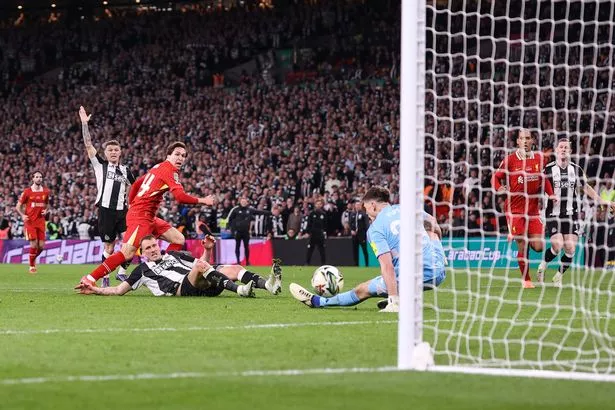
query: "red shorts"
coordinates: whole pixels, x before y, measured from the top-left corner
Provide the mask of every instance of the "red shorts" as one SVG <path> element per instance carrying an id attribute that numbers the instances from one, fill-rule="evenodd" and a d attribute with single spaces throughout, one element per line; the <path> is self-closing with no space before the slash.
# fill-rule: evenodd
<path id="1" fill-rule="evenodd" d="M 127 228 L 124 235 L 125 243 L 129 244 L 139 249 L 142 238 L 148 235 L 153 235 L 157 238 L 173 227 L 170 224 L 163 220 L 157 217 L 152 220 L 148 218 L 131 218 L 127 217 L 126 220 Z"/>
<path id="2" fill-rule="evenodd" d="M 517 214 L 508 214 L 506 215 L 509 233 L 514 236 L 537 235 L 544 236 L 544 225 L 538 215 L 534 215 L 530 216 Z"/>
<path id="3" fill-rule="evenodd" d="M 45 241 L 45 224 L 43 220 L 43 223 L 35 223 L 33 224 L 25 222 L 24 225 L 24 232 L 26 240 L 31 241 Z"/>

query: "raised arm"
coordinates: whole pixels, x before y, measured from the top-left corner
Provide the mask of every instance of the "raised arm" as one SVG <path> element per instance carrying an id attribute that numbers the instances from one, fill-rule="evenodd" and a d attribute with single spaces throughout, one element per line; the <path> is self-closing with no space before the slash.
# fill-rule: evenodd
<path id="1" fill-rule="evenodd" d="M 91 115 L 87 115 L 85 108 L 81 105 L 79 112 L 79 116 L 81 121 L 82 127 L 83 139 L 86 150 L 89 158 L 95 157 L 97 152 L 91 141 L 91 136 L 89 132 L 88 122 L 89 122 Z"/>

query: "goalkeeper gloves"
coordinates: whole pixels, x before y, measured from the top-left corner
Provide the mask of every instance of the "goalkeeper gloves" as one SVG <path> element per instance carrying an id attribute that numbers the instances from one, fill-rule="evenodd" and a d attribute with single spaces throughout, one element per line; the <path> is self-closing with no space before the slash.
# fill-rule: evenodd
<path id="1" fill-rule="evenodd" d="M 399 296 L 389 296 L 387 300 L 388 304 L 384 308 L 380 310 L 380 312 L 391 313 L 398 313 L 399 311 Z"/>

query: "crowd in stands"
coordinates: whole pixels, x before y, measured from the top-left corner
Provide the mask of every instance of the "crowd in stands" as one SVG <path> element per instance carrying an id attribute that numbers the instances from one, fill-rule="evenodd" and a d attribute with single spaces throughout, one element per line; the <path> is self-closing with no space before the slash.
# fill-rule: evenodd
<path id="1" fill-rule="evenodd" d="M 329 235 L 348 235 L 347 219 L 352 204 L 372 183 L 389 187 L 396 203 L 399 187 L 399 61 L 400 9 L 397 1 L 293 1 L 284 9 L 212 11 L 201 7 L 183 12 L 151 13 L 112 10 L 110 15 L 63 24 L 25 20 L 18 26 L 0 25 L 0 62 L 2 109 L 0 113 L 0 167 L 4 176 L 0 201 L 15 237 L 21 236 L 20 223 L 13 210 L 19 194 L 29 183 L 29 172 L 40 169 L 53 193 L 52 212 L 66 237 L 95 235 L 95 180 L 83 148 L 77 111 L 81 104 L 93 115 L 90 126 L 95 143 L 114 138 L 123 143 L 123 160 L 139 175 L 162 159 L 165 146 L 174 139 L 186 142 L 190 155 L 180 177 L 187 191 L 198 195 L 216 194 L 220 201 L 216 209 L 177 206 L 170 198 L 161 209 L 161 215 L 192 237 L 201 234 L 198 221 L 205 222 L 215 231 L 225 231 L 225 218 L 240 196 L 249 196 L 252 207 L 285 216 L 307 215 L 317 197 L 324 197 L 329 218 Z M 532 41 L 501 49 L 508 42 L 492 40 L 489 57 L 480 53 L 486 47 L 460 40 L 472 29 L 484 36 L 520 35 L 519 28 L 492 17 L 478 20 L 472 15 L 439 9 L 428 13 L 425 134 L 425 193 L 429 207 L 449 235 L 469 235 L 506 232 L 501 199 L 490 188 L 491 172 L 514 147 L 511 130 L 527 126 L 537 138 L 537 148 L 548 153 L 559 135 L 572 136 L 578 160 L 599 192 L 606 192 L 615 167 L 615 99 L 611 95 L 613 64 L 611 43 L 563 48 L 539 35 Z M 212 87 L 211 75 L 264 53 L 287 47 L 293 48 L 294 61 L 289 83 L 268 84 L 258 73 L 246 73 L 235 87 Z M 30 76 L 58 65 L 59 77 L 52 82 Z M 598 36 L 606 25 L 591 25 Z"/>
<path id="2" fill-rule="evenodd" d="M 95 178 L 85 154 L 77 112 L 81 104 L 92 114 L 90 129 L 98 148 L 104 140 L 117 139 L 124 145 L 122 159 L 138 175 L 163 160 L 166 144 L 177 139 L 188 144 L 189 159 L 180 176 L 186 191 L 198 195 L 217 194 L 220 203 L 216 209 L 179 206 L 168 197 L 160 214 L 191 237 L 199 234 L 198 221 L 206 221 L 213 231 L 225 230 L 225 218 L 240 196 L 247 196 L 255 208 L 288 216 L 293 213 L 307 214 L 317 197 L 324 197 L 329 218 L 329 235 L 349 234 L 347 219 L 353 198 L 360 197 L 372 183 L 388 186 L 398 196 L 399 88 L 389 79 L 390 59 L 382 59 L 383 76 L 377 81 L 365 81 L 360 72 L 351 79 L 338 77 L 337 68 L 360 67 L 363 49 L 372 50 L 370 43 L 357 40 L 354 61 L 337 64 L 351 56 L 349 46 L 339 51 L 317 52 L 312 60 L 318 75 L 308 84 L 267 86 L 256 76 L 232 89 L 214 88 L 198 81 L 199 54 L 195 40 L 218 39 L 223 48 L 236 45 L 257 52 L 256 42 L 266 48 L 276 46 L 269 35 L 276 30 L 281 34 L 280 44 L 290 39 L 334 34 L 329 27 L 338 27 L 337 20 L 350 20 L 357 7 L 338 8 L 335 2 L 297 2 L 294 18 L 274 19 L 275 12 L 262 11 L 255 14 L 233 11 L 220 22 L 205 12 L 132 14 L 80 24 L 82 32 L 61 31 L 53 38 L 44 28 L 3 30 L 4 42 L 15 46 L 4 57 L 21 53 L 23 45 L 44 37 L 59 47 L 83 47 L 89 57 L 62 68 L 58 81 L 22 81 L 15 77 L 5 83 L 0 125 L 4 143 L 0 150 L 0 163 L 5 181 L 2 185 L 2 207 L 11 220 L 13 237 L 22 236 L 21 222 L 13 210 L 21 190 L 30 185 L 30 174 L 34 169 L 44 172 L 46 184 L 53 193 L 50 220 L 56 220 L 64 237 L 95 235 Z M 373 46 L 374 53 L 395 54 L 397 24 L 375 24 L 379 41 L 390 37 L 387 46 Z M 340 39 L 361 28 L 352 22 L 351 28 L 341 29 Z M 16 61 L 4 58 L 5 67 Z M 208 27 L 202 21 L 215 23 Z"/>

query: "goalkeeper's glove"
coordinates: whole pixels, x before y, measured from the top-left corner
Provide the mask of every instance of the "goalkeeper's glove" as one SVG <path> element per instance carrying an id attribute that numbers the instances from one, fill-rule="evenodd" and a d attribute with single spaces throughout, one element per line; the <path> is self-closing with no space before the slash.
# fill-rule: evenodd
<path id="1" fill-rule="evenodd" d="M 397 313 L 399 312 L 399 296 L 389 296 L 388 299 L 388 303 L 386 307 L 380 310 L 380 312 Z"/>

